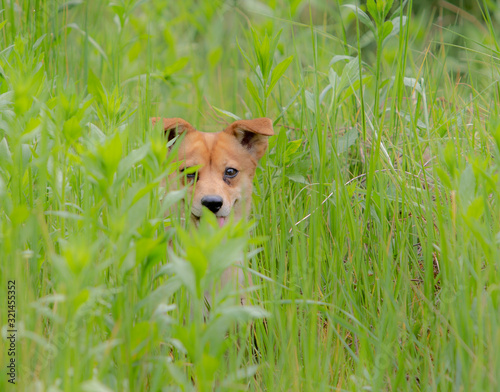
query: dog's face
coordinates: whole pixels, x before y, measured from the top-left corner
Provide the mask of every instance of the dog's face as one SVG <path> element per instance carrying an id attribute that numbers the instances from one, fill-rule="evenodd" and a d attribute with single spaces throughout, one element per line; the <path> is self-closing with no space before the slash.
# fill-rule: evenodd
<path id="1" fill-rule="evenodd" d="M 182 137 L 179 143 L 177 160 L 181 162 L 179 169 L 181 174 L 188 168 L 200 166 L 193 174 L 188 171 L 183 175 L 172 174 L 170 181 L 174 181 L 176 177 L 180 179 L 180 186 L 190 186 L 191 204 L 191 218 L 197 224 L 204 206 L 214 213 L 220 226 L 224 224 L 232 211 L 236 219 L 247 216 L 251 205 L 252 183 L 258 161 L 264 154 L 268 145 L 268 137 L 273 135 L 272 121 L 267 118 L 260 118 L 252 120 L 240 120 L 233 123 L 224 130 L 217 133 L 198 132 L 194 127 L 184 120 L 179 118 L 152 118 L 153 125 L 159 121 L 163 121 L 163 127 L 169 141 L 182 132 Z"/>

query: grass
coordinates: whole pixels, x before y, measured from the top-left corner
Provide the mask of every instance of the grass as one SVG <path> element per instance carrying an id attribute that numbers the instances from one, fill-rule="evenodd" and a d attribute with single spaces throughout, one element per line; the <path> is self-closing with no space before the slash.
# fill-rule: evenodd
<path id="1" fill-rule="evenodd" d="M 314 390 L 362 391 L 367 390 L 498 391 L 500 299 L 500 190 L 499 49 L 494 8 L 475 5 L 475 15 L 437 6 L 413 8 L 412 2 L 369 1 L 359 9 L 354 2 L 254 1 L 184 1 L 168 5 L 161 0 L 77 1 L 0 1 L 0 323 L 2 327 L 0 389 L 29 391 Z M 148 124 L 151 116 L 182 116 L 201 130 L 216 131 L 235 119 L 267 116 L 275 120 L 275 134 L 254 180 L 253 220 L 219 228 L 207 214 L 198 232 L 184 227 L 170 210 L 185 194 L 165 189 L 164 178 L 176 168 L 160 131 Z M 203 291 L 213 289 L 226 265 L 245 258 L 257 284 L 250 307 L 239 307 L 231 289 L 221 291 L 206 314 Z M 15 279 L 16 387 L 8 383 L 8 285 Z"/>

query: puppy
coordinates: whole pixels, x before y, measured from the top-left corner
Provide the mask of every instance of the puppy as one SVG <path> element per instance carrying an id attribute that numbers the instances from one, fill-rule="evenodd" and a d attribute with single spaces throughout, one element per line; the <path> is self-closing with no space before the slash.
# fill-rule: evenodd
<path id="1" fill-rule="evenodd" d="M 185 176 L 181 176 L 181 186 L 189 186 L 189 195 L 192 195 L 190 217 L 197 226 L 204 206 L 216 216 L 219 226 L 223 226 L 232 212 L 236 221 L 249 215 L 251 205 L 252 183 L 258 161 L 264 154 L 268 146 L 268 137 L 274 134 L 272 121 L 267 118 L 260 118 L 249 120 L 239 120 L 234 122 L 221 132 L 213 133 L 199 132 L 191 124 L 180 118 L 163 118 L 157 117 L 152 119 L 152 123 L 163 122 L 163 129 L 169 141 L 182 133 L 178 148 L 177 162 L 181 162 L 179 167 L 180 173 L 191 167 L 200 166 L 195 172 L 188 172 Z M 222 285 L 234 280 L 240 288 L 245 286 L 245 276 L 240 268 L 230 268 L 222 275 Z M 245 298 L 241 297 L 241 303 L 245 302 Z M 178 176 L 173 175 L 170 180 Z"/>

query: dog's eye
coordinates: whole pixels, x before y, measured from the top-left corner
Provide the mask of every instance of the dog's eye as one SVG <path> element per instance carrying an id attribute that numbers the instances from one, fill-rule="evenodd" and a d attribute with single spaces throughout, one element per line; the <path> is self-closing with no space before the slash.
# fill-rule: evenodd
<path id="1" fill-rule="evenodd" d="M 226 168 L 225 171 L 224 176 L 228 178 L 233 178 L 238 174 L 238 170 L 233 168 Z"/>
<path id="2" fill-rule="evenodd" d="M 197 177 L 197 173 L 196 171 L 194 172 L 190 172 L 185 174 L 186 178 L 190 180 L 192 180 L 196 178 Z M 181 175 L 185 170 L 190 169 L 190 167 L 187 167 L 180 170 Z"/>

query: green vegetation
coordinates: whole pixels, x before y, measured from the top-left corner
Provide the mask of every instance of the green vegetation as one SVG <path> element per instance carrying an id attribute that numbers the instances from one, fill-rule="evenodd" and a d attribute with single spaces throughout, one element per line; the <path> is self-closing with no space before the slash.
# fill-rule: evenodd
<path id="1" fill-rule="evenodd" d="M 470 2 L 462 9 L 442 0 L 412 5 L 412 1 L 314 1 L 288 0 L 204 1 L 118 0 L 114 1 L 2 0 L 0 4 L 0 319 L 0 390 L 39 391 L 290 391 L 420 391 L 500 391 L 500 153 L 500 53 L 497 6 L 488 1 Z M 176 168 L 161 131 L 148 123 L 151 116 L 183 117 L 201 130 L 217 131 L 236 118 L 271 117 L 276 130 L 254 180 L 253 220 L 219 228 L 209 214 L 196 232 L 167 213 L 185 194 L 165 189 L 165 177 Z M 252 306 L 242 307 L 229 289 L 219 293 L 207 314 L 202 293 L 214 287 L 225 265 L 246 258 L 256 286 L 250 293 Z M 8 383 L 8 280 L 15 280 L 16 312 L 16 387 Z"/>

